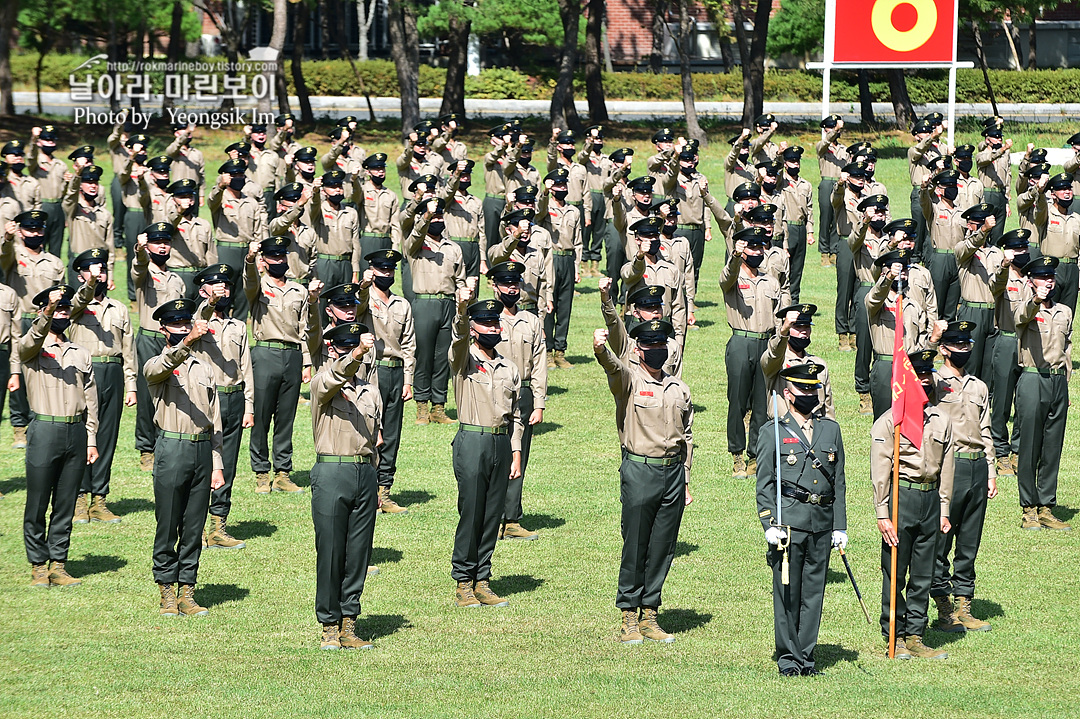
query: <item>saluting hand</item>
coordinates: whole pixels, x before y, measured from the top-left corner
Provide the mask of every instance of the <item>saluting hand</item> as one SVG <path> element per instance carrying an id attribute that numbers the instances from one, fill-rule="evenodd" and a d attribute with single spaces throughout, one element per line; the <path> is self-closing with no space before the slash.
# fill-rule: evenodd
<path id="1" fill-rule="evenodd" d="M 309 301 L 313 303 L 317 302 L 321 294 L 324 284 L 321 280 L 314 279 L 309 282 L 308 288 L 309 296 Z"/>
<path id="2" fill-rule="evenodd" d="M 598 280 L 598 287 L 602 297 L 602 299 L 608 299 L 610 295 L 610 291 L 612 284 L 612 278 L 604 276 Z"/>
<path id="3" fill-rule="evenodd" d="M 208 332 L 208 321 L 196 318 L 193 322 L 191 331 L 183 341 L 186 346 L 191 347 L 194 343 Z"/>
<path id="4" fill-rule="evenodd" d="M 593 341 L 594 353 L 599 353 L 603 348 L 608 340 L 609 334 L 608 330 L 604 329 L 594 329 Z"/>

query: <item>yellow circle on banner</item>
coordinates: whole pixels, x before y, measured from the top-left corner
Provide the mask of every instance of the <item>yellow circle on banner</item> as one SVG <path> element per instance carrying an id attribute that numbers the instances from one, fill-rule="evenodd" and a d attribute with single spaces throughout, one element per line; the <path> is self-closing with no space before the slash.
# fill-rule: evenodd
<path id="1" fill-rule="evenodd" d="M 917 49 L 930 39 L 937 25 L 937 8 L 934 0 L 876 0 L 871 13 L 871 25 L 875 35 L 883 45 L 896 52 L 907 52 Z M 915 24 L 909 31 L 898 31 L 892 22 L 892 15 L 895 8 L 903 4 L 909 4 L 915 8 L 917 15 Z"/>

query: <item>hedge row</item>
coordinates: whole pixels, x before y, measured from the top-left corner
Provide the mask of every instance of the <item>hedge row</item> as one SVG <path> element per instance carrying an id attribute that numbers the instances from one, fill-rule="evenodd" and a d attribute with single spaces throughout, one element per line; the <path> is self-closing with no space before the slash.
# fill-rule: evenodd
<path id="1" fill-rule="evenodd" d="M 1052 103 L 1075 102 L 1080 95 L 1080 69 L 1061 70 L 1016 71 L 990 70 L 990 79 L 999 102 L 1025 102 Z M 473 98 L 498 99 L 549 99 L 555 84 L 553 76 L 530 76 L 511 69 L 494 68 L 466 78 L 466 96 Z M 604 73 L 605 96 L 612 100 L 680 100 L 682 88 L 678 74 Z M 311 95 L 359 96 L 362 92 L 350 64 L 344 60 L 325 61 L 304 61 L 304 76 Z M 765 97 L 771 101 L 820 101 L 821 76 L 811 71 L 771 71 L 765 74 Z M 693 79 L 698 101 L 739 101 L 743 96 L 741 74 L 695 73 Z M 386 59 L 357 63 L 370 96 L 397 96 L 398 86 L 395 65 Z M 915 104 L 946 101 L 948 74 L 944 71 L 922 71 L 907 78 L 908 93 Z M 42 78 L 43 89 L 61 91 L 68 89 L 68 76 L 86 57 L 56 54 L 45 57 Z M 958 70 L 957 96 L 958 102 L 988 102 L 987 93 L 980 70 Z M 28 90 L 34 87 L 35 54 L 16 54 L 11 59 L 16 89 Z M 419 74 L 419 89 L 421 97 L 441 97 L 446 70 L 422 65 Z M 838 102 L 858 102 L 858 85 L 855 73 L 833 73 L 832 98 Z M 871 73 L 870 88 L 873 98 L 884 101 L 889 98 L 888 82 L 881 73 Z M 579 76 L 575 81 L 577 95 L 584 98 L 584 80 Z M 289 88 L 293 91 L 291 71 L 287 61 L 285 73 Z M 156 89 L 161 89 L 161 75 L 152 78 Z M 221 58 L 201 61 L 221 63 Z"/>

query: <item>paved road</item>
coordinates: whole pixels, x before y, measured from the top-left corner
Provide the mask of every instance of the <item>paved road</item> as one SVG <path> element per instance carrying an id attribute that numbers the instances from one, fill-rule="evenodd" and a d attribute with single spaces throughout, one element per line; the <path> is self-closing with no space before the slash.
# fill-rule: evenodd
<path id="1" fill-rule="evenodd" d="M 678 121 L 683 115 L 681 102 L 609 101 L 606 106 L 612 119 L 618 121 Z M 471 118 L 500 117 L 547 116 L 551 105 L 547 100 L 498 100 L 466 99 L 466 112 Z M 1007 119 L 1025 122 L 1039 122 L 1080 120 L 1080 103 L 1063 104 L 999 104 L 999 113 Z M 310 97 L 315 116 L 340 117 L 351 114 L 366 117 L 369 111 L 363 97 Z M 77 108 L 100 114 L 109 110 L 106 102 L 88 103 L 72 101 L 68 93 L 42 93 L 43 109 L 46 114 L 75 118 Z M 787 121 L 804 121 L 821 117 L 820 103 L 766 103 L 764 109 Z M 699 116 L 731 120 L 741 119 L 742 102 L 698 102 L 697 108 Z M 392 118 L 401 116 L 398 98 L 372 98 L 372 106 L 378 118 Z M 15 92 L 14 97 L 17 113 L 35 113 L 37 108 L 35 92 Z M 961 104 L 956 107 L 957 116 L 987 117 L 993 113 L 990 104 Z M 859 123 L 859 107 L 857 103 L 831 103 L 831 112 L 842 114 L 852 123 Z M 425 116 L 437 115 L 442 101 L 437 98 L 420 99 L 421 114 Z M 888 103 L 874 103 L 875 115 L 884 119 L 892 118 L 892 105 Z M 211 112 L 216 110 L 217 103 L 190 103 L 186 111 Z M 915 107 L 920 114 L 936 111 L 947 112 L 945 103 Z M 145 105 L 147 109 L 161 115 L 161 96 Z M 586 101 L 577 101 L 577 108 L 582 117 L 587 117 L 588 107 Z M 248 114 L 254 107 L 254 103 L 240 105 Z M 292 108 L 298 108 L 295 98 L 290 98 Z"/>

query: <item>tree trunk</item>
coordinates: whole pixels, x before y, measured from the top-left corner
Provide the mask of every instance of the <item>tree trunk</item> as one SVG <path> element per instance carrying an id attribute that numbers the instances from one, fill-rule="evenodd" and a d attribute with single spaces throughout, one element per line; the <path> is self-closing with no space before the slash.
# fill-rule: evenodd
<path id="1" fill-rule="evenodd" d="M 369 58 L 369 51 L 368 36 L 372 22 L 377 12 L 377 0 L 373 3 L 369 13 L 366 4 L 366 0 L 356 0 L 356 4 L 358 27 L 358 59 L 366 62 Z"/>
<path id="2" fill-rule="evenodd" d="M 44 58 L 47 52 L 44 48 L 40 48 L 35 69 L 35 82 L 37 105 L 37 111 L 39 115 L 43 114 L 43 108 L 41 94 L 41 78 Z"/>
<path id="3" fill-rule="evenodd" d="M 168 63 L 178 63 L 185 55 L 184 40 L 182 32 L 182 24 L 184 13 L 183 3 L 178 0 L 173 3 L 171 17 L 168 47 L 166 53 Z M 168 93 L 163 92 L 162 111 L 163 116 L 167 116 L 167 110 L 174 106 L 173 100 Z"/>
<path id="4" fill-rule="evenodd" d="M 560 16 L 564 35 L 562 45 L 558 77 L 551 101 L 550 117 L 553 128 L 566 129 L 577 123 L 576 110 L 573 105 L 573 91 L 572 84 L 576 58 L 577 39 L 580 20 L 580 4 L 578 0 L 558 0 Z"/>
<path id="5" fill-rule="evenodd" d="M 891 97 L 897 124 L 901 130 L 908 130 L 915 121 L 915 112 L 906 88 L 906 80 L 903 69 L 891 69 L 886 71 L 889 80 Z"/>
<path id="6" fill-rule="evenodd" d="M 301 121 L 305 123 L 313 123 L 314 119 L 305 78 L 303 74 L 302 63 L 304 55 L 304 46 L 307 36 L 310 11 L 306 3 L 296 3 L 296 14 L 294 20 L 293 45 L 291 64 L 291 73 L 300 108 Z"/>
<path id="7" fill-rule="evenodd" d="M 990 81 L 983 43 L 979 26 L 977 23 L 972 23 L 972 30 L 976 48 L 976 52 L 982 73 L 984 81 L 992 107 L 994 116 L 999 114 L 995 95 Z"/>
<path id="8" fill-rule="evenodd" d="M 13 1 L 3 2 L 3 7 L 0 11 L 0 116 L 11 116 L 15 114 L 15 110 L 13 98 L 13 80 L 10 62 L 10 49 L 12 42 L 12 33 L 16 22 L 18 11 L 18 3 Z"/>
<path id="9" fill-rule="evenodd" d="M 1012 60 L 1013 69 L 1022 71 L 1023 67 L 1020 62 L 1016 46 L 1016 41 L 1018 38 L 1016 27 L 1014 22 L 1007 23 L 1002 19 L 1001 24 L 1008 43 Z"/>
<path id="10" fill-rule="evenodd" d="M 1037 69 L 1036 34 L 1036 24 L 1035 19 L 1033 16 L 1030 21 L 1028 32 L 1029 46 L 1028 52 L 1027 69 L 1032 70 Z"/>
<path id="11" fill-rule="evenodd" d="M 109 62 L 115 62 L 120 60 L 119 51 L 119 41 L 115 17 L 110 16 L 108 27 L 107 54 Z M 110 108 L 113 112 L 118 111 L 120 107 L 119 96 L 114 90 L 109 96 Z M 108 71 L 113 79 L 113 87 L 117 87 L 117 75 L 115 71 Z M 9 3 L 8 7 L 16 7 L 16 3 Z"/>
<path id="12" fill-rule="evenodd" d="M 607 111 L 602 77 L 601 58 L 601 50 L 603 38 L 603 28 L 606 0 L 588 0 L 588 15 L 586 24 L 585 61 L 585 80 L 590 122 L 595 123 L 605 122 L 609 120 Z"/>
<path id="13" fill-rule="evenodd" d="M 730 38 L 726 33 L 719 36 L 719 45 L 722 61 L 724 68 L 724 73 L 730 73 L 734 71 L 735 67 L 734 56 L 731 47 Z M 724 21 L 722 17 L 718 20 Z"/>
<path id="14" fill-rule="evenodd" d="M 708 142 L 706 135 L 699 125 L 697 116 L 691 70 L 690 44 L 696 28 L 696 20 L 691 14 L 691 0 L 679 0 L 679 34 L 676 44 L 680 61 L 680 69 L 683 103 L 688 135 L 690 139 L 698 140 L 702 147 L 707 146 Z"/>
<path id="15" fill-rule="evenodd" d="M 395 65 L 399 83 L 403 136 L 407 135 L 420 118 L 418 90 L 419 52 L 415 10 L 404 0 L 390 0 L 388 16 L 388 27 L 391 57 Z"/>
<path id="16" fill-rule="evenodd" d="M 864 127 L 869 127 L 876 124 L 873 108 L 873 99 L 870 92 L 868 71 L 864 69 L 860 69 L 858 73 L 860 105 L 861 111 L 861 122 Z"/>
<path id="17" fill-rule="evenodd" d="M 663 41 L 666 29 L 666 17 L 668 9 L 668 0 L 655 0 L 655 10 L 652 23 L 652 43 L 649 67 L 651 73 L 660 74 L 663 70 Z"/>
<path id="18" fill-rule="evenodd" d="M 257 99 L 257 110 L 261 113 L 269 113 L 271 109 L 271 101 L 270 90 L 277 87 L 277 77 L 281 72 L 280 68 L 284 59 L 282 53 L 286 37 L 288 14 L 288 0 L 274 0 L 272 32 L 268 47 L 276 53 L 273 60 L 273 66 L 265 65 L 262 74 L 265 80 L 266 96 Z"/>
<path id="19" fill-rule="evenodd" d="M 450 16 L 448 38 L 449 54 L 444 89 L 440 111 L 441 115 L 452 113 L 465 114 L 465 79 L 468 63 L 468 41 L 471 30 L 471 19 L 465 16 L 463 6 L 456 6 Z"/>
<path id="20" fill-rule="evenodd" d="M 736 18 L 737 34 L 743 35 L 739 42 L 742 67 L 744 93 L 743 116 L 742 121 L 744 127 L 750 127 L 756 117 L 762 114 L 764 98 L 764 62 L 769 20 L 772 3 L 768 0 L 758 0 L 755 12 L 752 36 L 746 37 L 745 27 L 740 27 L 742 18 L 741 2 L 736 4 Z"/>
<path id="21" fill-rule="evenodd" d="M 376 119 L 370 97 L 367 91 L 363 78 L 352 57 L 348 44 L 343 23 L 334 23 L 334 26 L 338 45 L 342 55 L 347 59 L 357 81 L 360 92 L 365 98 L 369 113 L 370 122 L 374 123 Z M 400 77 L 400 66 L 399 68 L 399 79 Z"/>
<path id="22" fill-rule="evenodd" d="M 319 12 L 319 33 L 320 37 L 319 48 L 319 58 L 324 61 L 329 59 L 328 49 L 331 44 L 331 36 L 329 4 L 328 0 L 318 0 Z M 333 23 L 336 37 L 336 31 L 340 23 Z"/>

